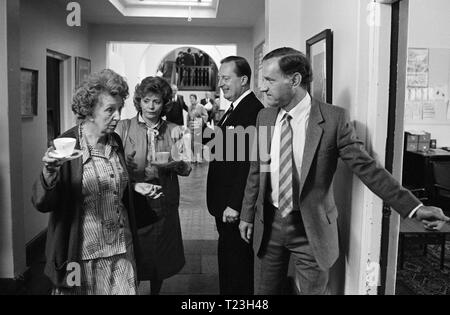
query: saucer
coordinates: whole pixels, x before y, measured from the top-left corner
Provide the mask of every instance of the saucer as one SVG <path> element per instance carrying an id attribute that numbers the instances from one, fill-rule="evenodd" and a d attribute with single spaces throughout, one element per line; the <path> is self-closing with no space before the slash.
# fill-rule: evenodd
<path id="1" fill-rule="evenodd" d="M 60 160 L 62 160 L 65 162 L 73 160 L 80 158 L 83 154 L 83 151 L 81 150 L 74 150 L 74 152 L 70 155 L 67 156 L 55 151 L 49 153 L 49 157 Z"/>
<path id="2" fill-rule="evenodd" d="M 160 167 L 165 167 L 169 166 L 172 162 L 166 162 L 152 161 L 151 164 L 152 165 Z"/>
<path id="3" fill-rule="evenodd" d="M 134 189 L 136 192 L 144 196 L 150 195 L 152 193 L 156 191 L 161 190 L 162 187 L 157 185 L 154 185 L 146 183 L 136 183 Z"/>

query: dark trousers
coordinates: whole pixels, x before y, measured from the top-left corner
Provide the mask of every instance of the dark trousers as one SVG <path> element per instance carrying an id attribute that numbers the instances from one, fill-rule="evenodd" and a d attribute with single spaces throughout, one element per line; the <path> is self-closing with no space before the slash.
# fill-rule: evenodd
<path id="1" fill-rule="evenodd" d="M 219 278 L 221 295 L 254 295 L 254 256 L 252 246 L 243 241 L 240 235 L 238 223 L 228 224 L 222 223 L 222 218 L 216 218 L 216 223 L 219 234 L 218 251 Z"/>
<path id="2" fill-rule="evenodd" d="M 320 269 L 315 259 L 306 235 L 300 212 L 294 212 L 282 219 L 280 210 L 273 208 L 273 219 L 269 238 L 259 264 L 259 284 L 257 290 L 257 295 L 278 295 L 282 294 L 286 281 L 291 254 L 295 265 L 295 277 L 297 288 L 302 295 L 323 295 L 328 294 L 327 289 L 329 277 L 329 271 Z"/>

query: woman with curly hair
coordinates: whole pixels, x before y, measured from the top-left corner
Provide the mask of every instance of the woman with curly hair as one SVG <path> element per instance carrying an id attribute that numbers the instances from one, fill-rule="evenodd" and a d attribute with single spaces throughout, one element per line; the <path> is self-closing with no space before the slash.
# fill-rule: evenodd
<path id="1" fill-rule="evenodd" d="M 116 131 L 121 137 L 123 141 L 132 182 L 141 195 L 135 195 L 135 204 L 139 239 L 142 252 L 142 262 L 139 276 L 139 280 L 151 280 L 151 295 L 159 294 L 164 280 L 178 273 L 185 264 L 185 260 L 179 214 L 178 210 L 179 206 L 180 192 L 178 176 L 188 176 L 191 171 L 190 165 L 183 161 L 179 154 L 183 149 L 182 128 L 163 119 L 167 107 L 171 101 L 172 91 L 168 82 L 162 78 L 156 77 L 148 77 L 137 86 L 134 97 L 134 103 L 138 113 L 136 117 L 130 120 L 121 121 Z M 161 154 L 171 158 L 162 162 L 157 159 Z"/>
<path id="2" fill-rule="evenodd" d="M 44 166 L 41 174 L 33 189 L 33 203 L 39 211 L 50 214 L 47 237 L 45 274 L 52 280 L 54 287 L 53 294 L 70 295 L 137 295 L 137 276 L 135 256 L 138 252 L 133 204 L 125 158 L 121 139 L 114 132 L 119 122 L 124 101 L 129 95 L 128 85 L 121 76 L 110 70 L 104 70 L 90 76 L 78 89 L 73 98 L 72 108 L 79 121 L 78 125 L 65 133 L 61 138 L 75 138 L 78 156 L 68 158 L 60 155 L 53 147 L 49 148 L 43 158 Z"/>

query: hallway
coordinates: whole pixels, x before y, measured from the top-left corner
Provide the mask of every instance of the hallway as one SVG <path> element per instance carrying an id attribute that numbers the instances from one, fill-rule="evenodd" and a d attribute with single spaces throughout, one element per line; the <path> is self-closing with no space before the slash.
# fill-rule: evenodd
<path id="1" fill-rule="evenodd" d="M 208 168 L 207 164 L 200 165 L 193 165 L 193 169 L 191 175 L 186 178 L 180 177 L 180 187 L 181 191 L 180 206 L 179 210 L 184 243 L 186 264 L 182 271 L 177 275 L 165 281 L 160 295 L 214 295 L 219 294 L 219 289 L 217 259 L 217 242 L 218 236 L 214 219 L 209 213 L 206 206 L 206 180 Z M 150 290 L 149 282 L 142 282 L 140 288 L 140 294 L 145 295 L 149 294 Z"/>

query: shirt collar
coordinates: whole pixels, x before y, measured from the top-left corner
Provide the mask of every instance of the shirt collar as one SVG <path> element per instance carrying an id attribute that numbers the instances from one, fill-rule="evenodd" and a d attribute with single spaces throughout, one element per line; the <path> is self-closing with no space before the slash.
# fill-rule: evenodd
<path id="1" fill-rule="evenodd" d="M 139 113 L 138 116 L 138 122 L 141 124 L 143 124 L 147 126 L 147 124 L 143 118 L 141 113 Z M 160 119 L 160 122 L 155 126 L 157 127 L 153 129 L 159 129 L 161 127 L 162 123 L 162 119 Z"/>
<path id="2" fill-rule="evenodd" d="M 152 129 L 158 131 L 159 133 L 161 129 L 165 123 L 165 120 L 161 119 L 160 118 L 160 122 L 154 127 L 156 128 L 149 128 L 146 123 L 144 119 L 143 118 L 141 113 L 139 113 L 138 116 L 138 123 L 141 124 L 146 125 L 144 126 L 148 129 Z"/>
<path id="3" fill-rule="evenodd" d="M 289 113 L 289 114 L 292 118 L 293 122 L 297 122 L 301 120 L 305 117 L 310 113 L 311 105 L 312 100 L 309 94 L 310 93 L 306 93 L 306 96 L 301 100 L 299 104 L 292 109 Z M 281 122 L 287 112 L 283 109 L 281 109 L 277 118 L 277 124 Z"/>
<path id="4" fill-rule="evenodd" d="M 83 154 L 82 161 L 83 165 L 87 163 L 91 157 L 91 155 L 88 148 L 84 138 L 82 134 L 82 125 L 80 125 L 79 128 L 79 139 L 82 152 L 83 150 Z M 105 151 L 105 156 L 109 158 L 110 155 L 112 151 L 116 151 L 119 147 L 119 145 L 115 138 L 111 135 L 109 135 L 107 141 Z"/>
<path id="5" fill-rule="evenodd" d="M 138 122 L 143 124 L 147 124 L 146 123 L 143 118 L 141 113 L 139 113 L 138 116 Z"/>
<path id="6" fill-rule="evenodd" d="M 248 89 L 250 90 L 248 90 L 241 95 L 237 100 L 233 102 L 233 106 L 235 110 L 236 109 L 238 105 L 242 102 L 243 99 L 252 93 L 252 90 Z"/>

